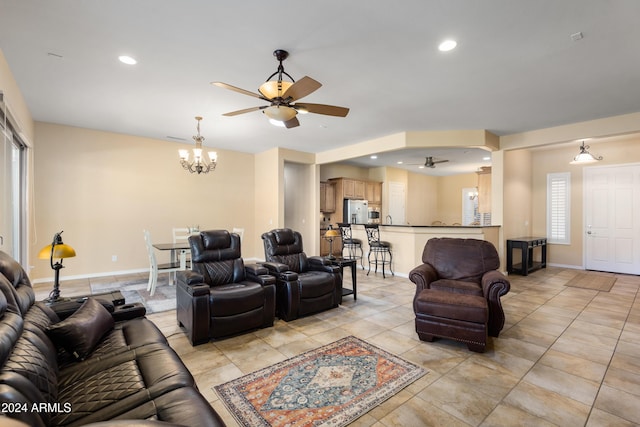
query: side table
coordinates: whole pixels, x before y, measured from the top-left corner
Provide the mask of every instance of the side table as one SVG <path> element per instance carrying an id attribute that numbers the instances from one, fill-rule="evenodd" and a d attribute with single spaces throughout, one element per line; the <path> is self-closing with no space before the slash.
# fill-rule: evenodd
<path id="1" fill-rule="evenodd" d="M 326 258 L 334 265 L 340 266 L 344 274 L 344 266 L 350 267 L 351 272 L 353 289 L 342 288 L 342 295 L 344 296 L 353 294 L 355 301 L 357 298 L 357 286 L 356 279 L 357 275 L 356 268 L 356 258 L 349 258 L 337 257 L 333 259 Z"/>
<path id="2" fill-rule="evenodd" d="M 520 238 L 507 239 L 507 271 L 509 274 L 516 273 L 526 276 L 531 272 L 541 268 L 546 268 L 546 261 L 547 239 L 543 237 L 518 237 Z M 513 265 L 513 256 L 512 252 L 514 248 L 521 249 L 521 264 Z M 533 259 L 533 250 L 539 246 L 541 249 L 541 255 L 540 262 L 535 262 Z"/>

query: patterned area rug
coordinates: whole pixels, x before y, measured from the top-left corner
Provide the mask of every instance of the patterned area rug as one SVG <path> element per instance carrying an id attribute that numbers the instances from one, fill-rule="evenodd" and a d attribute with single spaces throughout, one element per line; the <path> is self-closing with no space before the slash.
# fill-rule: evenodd
<path id="1" fill-rule="evenodd" d="M 147 290 L 148 281 L 147 277 L 123 282 L 99 283 L 90 283 L 91 291 L 92 294 L 97 294 L 120 290 L 125 299 L 126 303 L 142 303 L 145 307 L 148 314 L 171 310 L 176 308 L 176 286 L 169 286 L 169 278 L 168 273 L 159 275 L 158 282 L 155 293 L 152 297 Z"/>
<path id="2" fill-rule="evenodd" d="M 426 370 L 357 338 L 351 336 L 223 384 L 213 387 L 223 402 L 242 426 L 288 426 L 292 427 L 313 426 L 343 426 L 363 415 L 425 374 Z"/>
<path id="3" fill-rule="evenodd" d="M 609 292 L 616 280 L 616 278 L 613 274 L 601 273 L 595 273 L 592 272 L 588 273 L 578 273 L 575 277 L 565 284 L 565 286 L 574 287 Z"/>

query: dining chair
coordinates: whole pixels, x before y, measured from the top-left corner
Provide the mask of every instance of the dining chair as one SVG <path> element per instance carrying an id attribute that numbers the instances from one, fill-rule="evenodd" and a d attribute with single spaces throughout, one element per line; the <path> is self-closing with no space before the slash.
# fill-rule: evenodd
<path id="1" fill-rule="evenodd" d="M 184 242 L 188 243 L 188 239 L 190 235 L 198 234 L 194 228 L 182 227 L 179 228 L 175 227 L 172 229 L 173 243 L 179 243 Z M 191 255 L 189 249 L 182 249 L 180 253 L 179 259 L 184 270 L 191 268 Z"/>
<path id="2" fill-rule="evenodd" d="M 167 263 L 158 264 L 149 230 L 143 230 L 145 242 L 147 248 L 150 266 L 149 278 L 147 290 L 152 297 L 154 295 L 158 279 L 159 272 L 168 273 L 174 273 L 182 269 L 179 262 Z M 174 283 L 174 279 L 173 274 L 169 274 L 169 284 L 171 287 Z"/>
<path id="3" fill-rule="evenodd" d="M 235 233 L 239 235 L 241 243 L 242 243 L 244 231 L 244 228 L 239 228 L 235 227 L 232 229 L 232 233 Z"/>

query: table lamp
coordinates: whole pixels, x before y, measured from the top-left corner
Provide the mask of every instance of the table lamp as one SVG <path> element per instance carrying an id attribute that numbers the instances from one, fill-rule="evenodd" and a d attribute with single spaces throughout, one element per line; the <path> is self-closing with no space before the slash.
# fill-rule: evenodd
<path id="1" fill-rule="evenodd" d="M 329 251 L 330 251 L 329 255 L 326 259 L 334 260 L 336 259 L 334 255 L 333 257 L 332 250 L 333 241 L 335 238 L 340 236 L 340 233 L 336 230 L 329 226 L 329 228 L 326 232 L 324 236 L 325 239 L 329 241 Z"/>
<path id="2" fill-rule="evenodd" d="M 65 299 L 60 297 L 59 280 L 59 271 L 63 268 L 62 261 L 65 258 L 76 257 L 76 252 L 72 247 L 63 243 L 61 236 L 62 231 L 54 235 L 52 243 L 42 248 L 38 255 L 38 259 L 45 259 L 49 258 L 51 267 L 55 272 L 54 283 L 54 287 L 45 302 L 50 304 L 51 303 L 60 301 Z M 60 259 L 54 265 L 54 258 Z"/>

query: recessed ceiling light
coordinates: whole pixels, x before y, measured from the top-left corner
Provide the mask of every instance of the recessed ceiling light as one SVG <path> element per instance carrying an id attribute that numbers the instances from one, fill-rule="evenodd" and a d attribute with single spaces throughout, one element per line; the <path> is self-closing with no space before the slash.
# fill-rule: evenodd
<path id="1" fill-rule="evenodd" d="M 491 160 L 491 157 L 490 157 L 486 156 L 488 157 L 483 157 L 484 162 L 485 161 L 487 161 Z"/>
<path id="2" fill-rule="evenodd" d="M 441 43 L 438 47 L 439 50 L 444 52 L 453 50 L 457 45 L 457 42 L 454 40 L 446 40 Z"/>
<path id="3" fill-rule="evenodd" d="M 375 160 L 376 159 L 379 157 L 376 155 L 371 155 L 370 158 Z"/>
<path id="4" fill-rule="evenodd" d="M 397 161 L 397 164 L 403 164 L 403 161 Z"/>
<path id="5" fill-rule="evenodd" d="M 137 61 L 133 58 L 129 56 L 123 55 L 121 56 L 119 56 L 118 59 L 123 63 L 129 65 L 133 65 L 137 64 Z"/>

